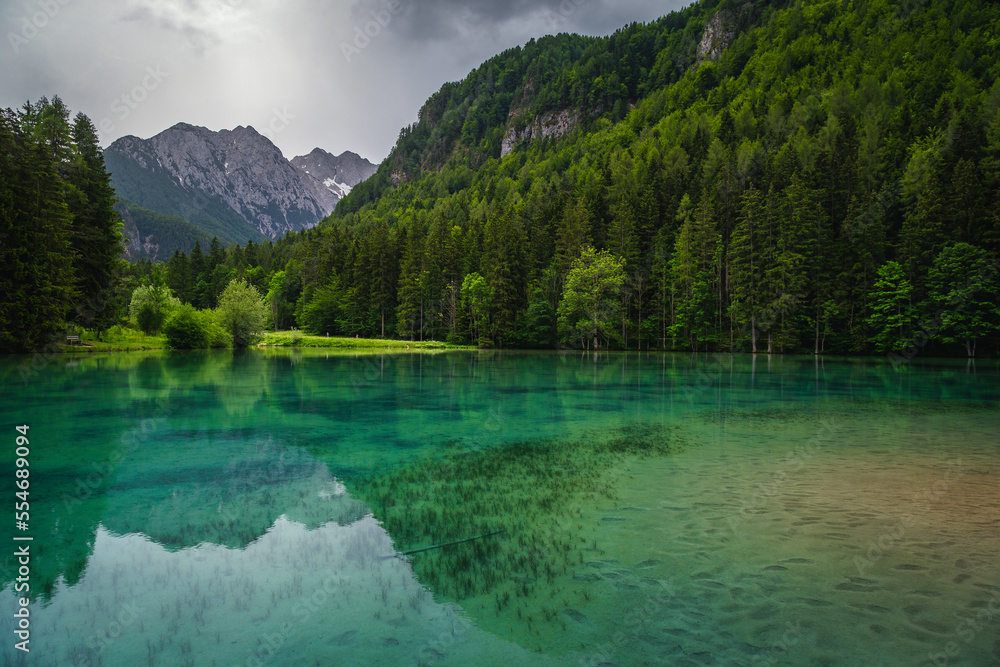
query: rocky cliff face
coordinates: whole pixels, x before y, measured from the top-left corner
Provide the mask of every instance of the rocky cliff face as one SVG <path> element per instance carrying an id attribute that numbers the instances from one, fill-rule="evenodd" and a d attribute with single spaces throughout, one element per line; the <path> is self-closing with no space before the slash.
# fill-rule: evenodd
<path id="1" fill-rule="evenodd" d="M 724 50 L 730 46 L 739 34 L 739 27 L 741 23 L 746 23 L 753 13 L 753 3 L 745 2 L 732 9 L 716 11 L 704 29 L 697 53 L 697 60 L 699 64 L 707 60 L 716 60 Z"/>
<path id="2" fill-rule="evenodd" d="M 508 124 L 507 130 L 502 142 L 501 157 L 508 155 L 522 142 L 551 137 L 559 138 L 571 132 L 580 124 L 580 113 L 564 110 L 559 112 L 552 112 L 536 118 L 528 125 L 519 131 L 515 126 Z"/>
<path id="3" fill-rule="evenodd" d="M 292 165 L 308 174 L 314 179 L 321 183 L 339 199 L 345 197 L 353 188 L 376 173 L 378 167 L 357 154 L 350 152 L 345 152 L 339 156 L 335 156 L 324 150 L 317 148 L 307 155 L 296 157 L 291 160 Z"/>
<path id="4" fill-rule="evenodd" d="M 181 123 L 147 140 L 130 136 L 121 138 L 106 149 L 105 158 L 120 197 L 162 214 L 179 216 L 209 233 L 229 241 L 243 242 L 254 237 L 278 238 L 286 233 L 312 227 L 332 212 L 341 195 L 287 160 L 274 144 L 250 126 L 216 132 L 201 127 Z M 340 183 L 357 185 L 348 178 Z"/>
<path id="5" fill-rule="evenodd" d="M 128 207 L 120 204 L 115 207 L 122 217 L 124 226 L 123 233 L 125 240 L 125 258 L 131 261 L 143 258 L 157 258 L 160 249 L 152 234 L 146 235 L 142 234 Z"/>

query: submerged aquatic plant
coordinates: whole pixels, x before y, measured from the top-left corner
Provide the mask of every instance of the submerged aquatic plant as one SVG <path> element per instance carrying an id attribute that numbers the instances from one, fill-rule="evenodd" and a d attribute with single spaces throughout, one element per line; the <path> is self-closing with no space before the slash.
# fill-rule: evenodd
<path id="1" fill-rule="evenodd" d="M 404 467 L 374 473 L 353 480 L 353 494 L 366 502 L 397 544 L 404 546 L 419 579 L 437 594 L 456 601 L 492 593 L 497 615 L 505 609 L 512 596 L 531 599 L 541 579 L 550 584 L 570 572 L 571 566 L 584 563 L 583 552 L 588 547 L 579 518 L 584 500 L 615 496 L 608 472 L 636 458 L 668 455 L 683 447 L 671 426 L 643 423 L 570 437 L 521 441 L 478 451 L 455 451 L 454 446 L 447 455 L 411 463 Z M 556 614 L 542 613 L 550 623 Z M 591 548 L 597 551 L 597 543 L 591 539 Z"/>

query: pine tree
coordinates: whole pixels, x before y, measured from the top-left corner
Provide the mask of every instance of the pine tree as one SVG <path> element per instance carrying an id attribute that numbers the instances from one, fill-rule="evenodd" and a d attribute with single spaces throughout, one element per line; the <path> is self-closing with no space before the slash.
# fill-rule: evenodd
<path id="1" fill-rule="evenodd" d="M 583 200 L 578 200 L 567 205 L 557 227 L 556 254 L 561 273 L 564 277 L 568 273 L 573 261 L 579 256 L 585 246 L 591 243 L 589 231 L 591 223 L 588 210 Z"/>
<path id="2" fill-rule="evenodd" d="M 904 268 L 909 282 L 915 290 L 914 297 L 920 299 L 924 294 L 923 286 L 929 271 L 937 254 L 944 245 L 944 232 L 943 221 L 946 216 L 946 197 L 942 181 L 941 169 L 939 165 L 933 170 L 924 187 L 920 189 L 915 202 L 907 210 L 900 236 L 900 261 Z"/>
<path id="3" fill-rule="evenodd" d="M 508 215 L 498 215 L 490 217 L 487 223 L 484 248 L 485 252 L 485 277 L 490 288 L 491 315 L 490 320 L 494 328 L 492 334 L 498 345 L 502 346 L 511 339 L 517 327 L 518 315 L 526 301 L 525 288 L 525 270 L 523 254 L 523 232 L 519 220 Z"/>
<path id="4" fill-rule="evenodd" d="M 73 188 L 69 204 L 73 220 L 72 247 L 77 290 L 84 301 L 71 316 L 80 324 L 100 330 L 111 326 L 119 320 L 124 307 L 125 295 L 120 282 L 124 268 L 122 226 L 121 218 L 114 208 L 116 198 L 97 138 L 96 130 L 87 116 L 78 113 L 73 126 L 72 135 L 77 152 L 68 168 L 67 181 Z"/>
<path id="5" fill-rule="evenodd" d="M 424 280 L 423 263 L 424 239 L 418 231 L 410 229 L 407 242 L 401 262 L 398 293 L 398 305 L 396 310 L 397 332 L 400 337 L 412 340 L 419 334 L 422 341 L 423 329 L 423 310 Z"/>
<path id="6" fill-rule="evenodd" d="M 716 312 L 715 289 L 717 254 L 720 241 L 717 231 L 712 204 L 708 195 L 704 192 L 696 211 L 687 196 L 683 198 L 677 214 L 681 225 L 671 264 L 672 277 L 677 293 L 677 313 L 673 326 L 674 336 L 684 338 L 693 352 L 697 351 L 701 343 L 710 342 L 714 337 L 713 320 Z"/>
<path id="7" fill-rule="evenodd" d="M 763 248 L 765 241 L 763 232 L 766 209 L 762 193 L 751 185 L 742 198 L 741 212 L 731 238 L 729 253 L 731 310 L 739 331 L 737 342 L 741 343 L 749 336 L 752 354 L 757 352 L 758 325 L 761 315 L 765 269 Z"/>
<path id="8" fill-rule="evenodd" d="M 769 267 L 769 279 L 778 294 L 775 304 L 777 311 L 776 325 L 772 342 L 781 351 L 795 348 L 799 343 L 798 315 L 806 304 L 807 296 L 810 258 L 815 247 L 814 240 L 818 230 L 823 226 L 825 215 L 819 202 L 816 192 L 805 186 L 797 174 L 782 195 L 777 222 L 778 233 L 773 265 Z"/>
<path id="9" fill-rule="evenodd" d="M 166 272 L 166 284 L 181 301 L 185 303 L 190 303 L 192 289 L 189 262 L 186 254 L 179 250 L 175 250 L 174 254 L 168 262 Z"/>
<path id="10" fill-rule="evenodd" d="M 4 110 L 0 124 L 0 233 L 0 291 L 0 349 L 17 352 L 36 350 L 53 341 L 65 324 L 65 318 L 76 295 L 69 236 L 72 218 L 64 199 L 64 185 L 57 173 L 50 149 L 23 129 L 27 122 L 24 115 L 19 116 Z"/>

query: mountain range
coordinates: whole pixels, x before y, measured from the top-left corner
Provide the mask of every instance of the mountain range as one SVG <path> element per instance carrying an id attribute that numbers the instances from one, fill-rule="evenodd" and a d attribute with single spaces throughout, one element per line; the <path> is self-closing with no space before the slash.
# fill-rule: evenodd
<path id="1" fill-rule="evenodd" d="M 177 249 L 188 250 L 198 241 L 204 245 L 214 236 L 224 243 L 242 243 L 280 238 L 287 232 L 311 228 L 333 211 L 340 199 L 376 171 L 376 166 L 351 151 L 337 157 L 319 148 L 306 155 L 287 160 L 275 145 L 251 126 L 216 132 L 182 122 L 149 139 L 128 136 L 118 139 L 104 151 L 105 162 L 120 200 L 117 208 L 124 218 L 128 258 L 165 259 Z"/>

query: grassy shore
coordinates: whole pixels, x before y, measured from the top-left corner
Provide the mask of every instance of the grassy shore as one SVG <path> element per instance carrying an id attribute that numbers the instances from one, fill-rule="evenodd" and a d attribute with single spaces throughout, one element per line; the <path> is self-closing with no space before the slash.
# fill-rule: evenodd
<path id="1" fill-rule="evenodd" d="M 370 339 L 366 338 L 313 336 L 297 331 L 268 333 L 267 333 L 257 347 L 298 347 L 321 348 L 358 349 L 437 350 L 450 349 L 474 349 L 467 346 L 459 346 L 437 341 L 412 342 L 387 339 Z"/>
<path id="2" fill-rule="evenodd" d="M 137 330 L 116 326 L 102 333 L 101 340 L 97 340 L 97 331 L 85 330 L 79 334 L 81 342 L 73 345 L 65 344 L 58 345 L 58 351 L 62 353 L 87 353 L 128 352 L 158 350 L 163 350 L 169 348 L 164 335 L 148 336 Z"/>
<path id="3" fill-rule="evenodd" d="M 438 341 L 409 342 L 396 340 L 343 337 L 309 336 L 299 331 L 265 333 L 257 348 L 323 348 L 376 350 L 381 349 L 404 350 L 425 350 L 474 349 L 470 347 L 452 345 Z M 64 353 L 94 353 L 163 350 L 169 349 L 164 335 L 148 336 L 139 331 L 120 327 L 114 327 L 102 334 L 100 342 L 95 331 L 85 331 L 80 334 L 81 343 L 72 345 L 62 344 L 58 345 L 58 351 Z"/>

